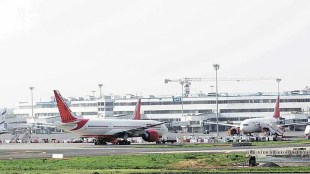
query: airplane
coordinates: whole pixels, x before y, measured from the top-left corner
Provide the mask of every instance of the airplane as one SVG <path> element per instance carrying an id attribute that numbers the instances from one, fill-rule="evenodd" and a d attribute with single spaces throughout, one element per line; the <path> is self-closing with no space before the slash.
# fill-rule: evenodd
<path id="1" fill-rule="evenodd" d="M 283 132 L 283 128 L 279 125 L 280 119 L 280 98 L 279 95 L 276 101 L 276 105 L 274 111 L 274 113 L 272 117 L 268 117 L 258 118 L 247 119 L 241 122 L 240 127 L 240 131 L 244 133 L 245 134 L 264 132 L 269 132 L 275 135 L 283 136 L 284 130 Z"/>
<path id="2" fill-rule="evenodd" d="M 121 145 L 125 144 L 129 145 L 131 143 L 126 139 L 129 137 L 141 137 L 145 141 L 151 142 L 155 142 L 159 141 L 161 137 L 168 133 L 168 129 L 164 122 L 160 122 L 152 120 L 144 120 L 122 119 L 95 119 L 78 118 L 72 113 L 70 109 L 65 102 L 59 91 L 55 90 L 54 89 L 54 93 L 59 111 L 61 118 L 61 122 L 58 121 L 53 124 L 59 128 L 79 135 L 82 137 L 96 138 L 95 145 L 105 145 L 109 142 L 115 141 L 117 139 L 122 138 L 123 140 L 119 141 L 120 146 Z"/>
<path id="3" fill-rule="evenodd" d="M 141 120 L 141 112 L 140 114 L 141 110 L 141 98 L 139 98 L 137 104 L 136 102 L 135 110 L 132 116 L 132 119 L 135 120 Z M 121 114 L 119 115 L 113 115 L 113 117 L 121 117 L 130 116 L 126 114 Z"/>
<path id="4" fill-rule="evenodd" d="M 246 119 L 241 122 L 240 125 L 229 124 L 221 123 L 217 123 L 220 125 L 229 126 L 231 127 L 228 132 L 229 135 L 239 134 L 241 131 L 243 134 L 247 134 L 249 135 L 252 133 L 269 132 L 272 134 L 279 136 L 283 136 L 284 131 L 282 126 L 288 126 L 286 125 L 279 126 L 280 118 L 280 109 L 279 102 L 280 104 L 280 99 L 279 95 L 276 101 L 276 104 L 273 116 L 272 117 L 254 118 Z M 208 124 L 217 124 L 213 122 L 212 122 L 208 122 Z"/>
<path id="5" fill-rule="evenodd" d="M 5 121 L 6 110 L 5 110 L 1 113 L 0 120 L 0 134 L 4 134 L 9 132 L 7 129 L 7 125 Z"/>
<path id="6" fill-rule="evenodd" d="M 135 108 L 135 111 L 133 115 L 133 120 L 140 120 L 141 118 L 141 112 L 140 114 L 141 108 L 141 98 L 139 98 Z"/>

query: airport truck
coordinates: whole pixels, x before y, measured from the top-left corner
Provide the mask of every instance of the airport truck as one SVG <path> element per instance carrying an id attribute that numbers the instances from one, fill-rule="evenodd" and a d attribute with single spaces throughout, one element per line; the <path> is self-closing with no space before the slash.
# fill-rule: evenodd
<path id="1" fill-rule="evenodd" d="M 165 144 L 167 142 L 172 143 L 172 144 L 176 142 L 177 142 L 177 140 L 176 136 L 168 136 L 163 138 L 162 137 L 161 143 Z M 160 144 L 159 142 L 158 144 Z"/>

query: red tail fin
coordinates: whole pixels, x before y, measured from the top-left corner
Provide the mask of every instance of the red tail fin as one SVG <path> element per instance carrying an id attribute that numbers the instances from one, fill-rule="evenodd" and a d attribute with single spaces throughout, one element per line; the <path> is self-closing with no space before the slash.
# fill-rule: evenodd
<path id="1" fill-rule="evenodd" d="M 59 92 L 60 91 L 54 90 L 54 93 L 58 108 L 60 113 L 61 119 L 63 123 L 73 122 L 73 121 L 77 120 L 77 118 L 73 116 L 73 115 L 70 109 L 65 102 L 63 98 Z"/>
<path id="2" fill-rule="evenodd" d="M 141 118 L 140 107 L 141 109 L 141 100 L 140 97 L 136 105 L 134 116 L 133 120 L 140 120 Z"/>
<path id="3" fill-rule="evenodd" d="M 280 107 L 279 103 L 280 105 L 280 100 L 279 95 L 276 102 L 275 110 L 274 108 L 274 113 L 273 117 L 275 118 L 279 118 L 280 116 Z"/>

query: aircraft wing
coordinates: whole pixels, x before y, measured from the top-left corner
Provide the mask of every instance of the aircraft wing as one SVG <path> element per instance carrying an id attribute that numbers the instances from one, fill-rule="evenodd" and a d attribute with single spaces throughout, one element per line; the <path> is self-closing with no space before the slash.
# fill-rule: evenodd
<path id="1" fill-rule="evenodd" d="M 155 127 L 159 125 L 165 124 L 166 123 L 162 122 L 157 124 L 148 125 L 144 127 L 140 127 L 128 130 L 126 131 L 130 132 L 133 132 L 145 130 L 150 128 Z"/>
<path id="2" fill-rule="evenodd" d="M 119 131 L 119 129 L 116 133 L 116 130 L 112 130 L 108 132 L 111 133 L 115 135 L 116 136 L 121 135 L 125 133 L 127 133 L 133 135 L 140 134 L 141 132 L 142 131 L 150 128 L 155 127 L 159 125 L 165 124 L 164 122 L 160 122 L 162 123 L 155 124 L 144 126 L 139 127 L 131 129 Z"/>
<path id="3" fill-rule="evenodd" d="M 56 118 L 61 117 L 59 115 L 57 116 L 51 116 L 45 117 L 48 119 L 52 118 Z"/>
<path id="4" fill-rule="evenodd" d="M 219 121 L 218 125 L 226 126 L 233 127 L 240 127 L 240 125 L 234 124 L 224 123 L 220 123 Z M 218 123 L 214 122 L 209 122 L 209 121 L 204 124 L 213 124 L 211 125 L 215 124 L 215 125 Z"/>
<path id="5" fill-rule="evenodd" d="M 117 115 L 113 115 L 113 117 L 118 117 L 131 116 L 128 114 L 121 114 Z"/>
<path id="6" fill-rule="evenodd" d="M 5 115 L 6 113 L 6 108 L 1 114 L 1 115 Z"/>
<path id="7" fill-rule="evenodd" d="M 279 125 L 284 127 L 291 126 L 295 126 L 293 125 L 297 126 L 300 125 L 301 126 L 305 126 L 309 124 L 307 123 L 287 123 L 285 124 L 279 124 Z"/>

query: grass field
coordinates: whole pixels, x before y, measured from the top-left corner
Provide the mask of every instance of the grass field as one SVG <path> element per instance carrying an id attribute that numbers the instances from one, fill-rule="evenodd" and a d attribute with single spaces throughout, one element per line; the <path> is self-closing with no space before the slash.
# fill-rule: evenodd
<path id="1" fill-rule="evenodd" d="M 182 154 L 157 154 L 135 155 L 120 155 L 110 156 L 88 157 L 79 157 L 60 160 L 50 159 L 30 159 L 8 160 L 0 160 L 0 173 L 44 173 L 48 174 L 59 173 L 89 173 L 93 174 L 106 173 L 195 173 L 218 172 L 234 173 L 247 172 L 269 172 L 267 173 L 278 172 L 292 173 L 301 172 L 310 172 L 310 167 L 284 167 L 278 168 L 242 167 L 248 160 L 244 153 L 221 154 L 199 153 L 186 153 Z"/>
<path id="2" fill-rule="evenodd" d="M 168 144 L 154 145 L 138 145 L 133 147 L 136 148 L 202 148 L 221 147 L 225 147 L 229 148 L 231 147 L 231 143 L 213 143 L 215 144 L 209 143 L 185 143 L 181 145 L 166 143 Z M 288 144 L 294 144 L 299 145 L 306 144 L 310 144 L 310 140 L 306 139 L 299 139 L 301 140 L 287 141 L 277 141 L 259 142 L 252 142 L 250 143 L 254 146 L 267 146 L 265 145 L 272 146 Z"/>

